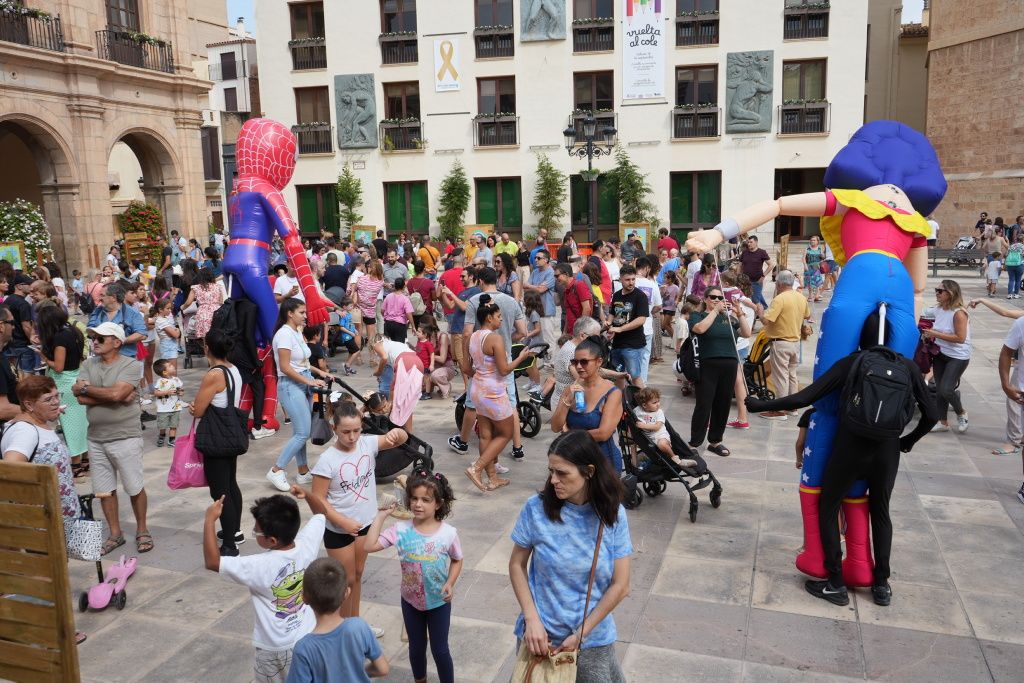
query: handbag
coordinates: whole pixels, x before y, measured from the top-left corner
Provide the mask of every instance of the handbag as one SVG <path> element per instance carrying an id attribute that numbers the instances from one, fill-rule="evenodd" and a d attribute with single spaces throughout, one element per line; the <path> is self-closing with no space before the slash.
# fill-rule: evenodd
<path id="1" fill-rule="evenodd" d="M 103 541 L 103 529 L 104 525 L 102 521 L 93 520 L 81 518 L 74 520 L 66 540 L 67 553 L 70 558 L 88 561 L 97 561 L 101 559 L 101 552 Z"/>
<path id="2" fill-rule="evenodd" d="M 599 519 L 597 539 L 589 577 L 585 607 L 579 630 L 581 634 L 580 642 L 575 650 L 556 652 L 549 651 L 547 655 L 532 655 L 525 642 L 521 643 L 515 668 L 511 679 L 512 683 L 575 683 L 577 674 L 578 658 L 583 640 L 582 635 L 589 606 L 604 529 L 604 522 Z"/>
<path id="3" fill-rule="evenodd" d="M 195 315 L 198 311 L 198 303 L 194 301 L 189 306 L 181 309 L 181 314 L 184 316 L 188 316 Z"/>
<path id="4" fill-rule="evenodd" d="M 167 482 L 168 489 L 176 490 L 190 488 L 204 488 L 208 486 L 205 475 L 203 453 L 198 450 L 195 444 L 196 423 L 194 422 L 188 434 L 177 438 L 174 447 L 171 466 L 168 473 Z"/>
<path id="5" fill-rule="evenodd" d="M 195 433 L 195 447 L 207 458 L 235 457 L 243 454 L 248 450 L 249 436 L 246 430 L 247 412 L 240 409 L 234 404 L 235 398 L 234 382 L 227 368 L 220 364 L 212 369 L 219 369 L 224 373 L 229 406 L 222 408 L 210 404 L 201 419 Z"/>
<path id="6" fill-rule="evenodd" d="M 310 440 L 314 445 L 321 446 L 329 443 L 334 436 L 333 431 L 329 422 L 325 416 L 324 403 L 327 395 L 322 394 L 319 398 L 319 400 L 315 400 L 313 406 L 310 433 Z"/>

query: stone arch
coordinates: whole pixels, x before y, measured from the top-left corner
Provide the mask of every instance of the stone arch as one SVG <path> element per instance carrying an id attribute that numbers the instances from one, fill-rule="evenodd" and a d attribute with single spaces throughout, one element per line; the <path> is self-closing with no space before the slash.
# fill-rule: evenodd
<path id="1" fill-rule="evenodd" d="M 4 169 L 0 169 L 0 200 L 23 198 L 41 206 L 50 233 L 54 260 L 67 272 L 72 260 L 78 265 L 77 251 L 74 247 L 79 235 L 77 221 L 79 214 L 79 168 L 71 148 L 66 141 L 67 137 L 54 126 L 41 118 L 29 113 L 17 112 L 0 115 L 0 148 L 9 162 Z M 10 158 L 16 155 L 27 155 L 32 162 L 28 168 Z M 4 172 L 16 173 L 14 178 L 4 178 Z M 33 168 L 36 174 L 26 179 L 25 174 L 30 174 Z"/>
<path id="2" fill-rule="evenodd" d="M 122 141 L 132 150 L 139 162 L 142 172 L 142 190 L 147 202 L 159 207 L 164 216 L 165 228 L 168 232 L 172 226 L 180 226 L 185 218 L 182 203 L 184 187 L 180 161 L 174 147 L 166 136 L 150 128 L 134 127 L 120 131 L 110 142 L 107 152 L 108 159 L 115 144 Z"/>

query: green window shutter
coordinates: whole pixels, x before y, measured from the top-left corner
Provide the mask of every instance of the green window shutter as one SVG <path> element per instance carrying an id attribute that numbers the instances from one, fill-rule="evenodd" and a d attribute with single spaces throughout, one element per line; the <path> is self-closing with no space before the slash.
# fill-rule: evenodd
<path id="1" fill-rule="evenodd" d="M 321 188 L 321 198 L 323 210 L 323 214 L 322 225 L 330 232 L 338 234 L 340 224 L 338 214 L 338 205 L 335 185 L 323 185 Z"/>
<path id="2" fill-rule="evenodd" d="M 692 174 L 686 173 L 675 173 L 670 176 L 670 223 L 675 224 L 693 224 Z"/>
<path id="3" fill-rule="evenodd" d="M 597 225 L 608 225 L 617 226 L 619 222 L 619 205 L 618 196 L 612 192 L 610 183 L 606 182 L 604 178 L 599 178 L 597 184 L 598 199 L 597 216 Z"/>
<path id="4" fill-rule="evenodd" d="M 409 190 L 411 221 L 409 229 L 424 232 L 429 231 L 429 206 L 427 194 L 427 182 L 414 182 L 407 184 Z"/>
<path id="5" fill-rule="evenodd" d="M 497 196 L 498 181 L 494 179 L 484 179 L 476 181 L 477 201 L 476 222 L 479 224 L 488 224 L 499 225 L 498 217 Z"/>
<path id="6" fill-rule="evenodd" d="M 506 228 L 522 228 L 522 215 L 521 182 L 520 178 L 507 178 L 501 180 L 502 196 L 502 205 L 501 210 L 502 216 L 501 227 Z"/>
<path id="7" fill-rule="evenodd" d="M 699 173 L 697 177 L 697 191 L 698 195 L 697 208 L 697 222 L 703 224 L 717 224 L 720 220 L 720 174 L 713 172 Z"/>
<path id="8" fill-rule="evenodd" d="M 298 196 L 299 220 L 299 229 L 301 234 L 308 234 L 312 233 L 319 234 L 320 230 L 319 225 L 317 186 L 301 186 L 296 188 Z"/>
<path id="9" fill-rule="evenodd" d="M 570 216 L 572 225 L 586 225 L 588 221 L 588 210 L 587 185 L 579 175 L 572 175 L 570 178 L 570 197 L 571 205 Z"/>
<path id="10" fill-rule="evenodd" d="M 385 185 L 386 201 L 386 228 L 389 230 L 406 230 L 406 211 L 404 187 L 402 183 L 389 183 Z"/>

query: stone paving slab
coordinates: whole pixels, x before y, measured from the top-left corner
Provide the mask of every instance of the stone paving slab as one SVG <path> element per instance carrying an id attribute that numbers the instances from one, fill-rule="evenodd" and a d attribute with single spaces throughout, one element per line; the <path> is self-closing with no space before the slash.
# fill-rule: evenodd
<path id="1" fill-rule="evenodd" d="M 893 498 L 893 605 L 877 608 L 865 590 L 853 591 L 850 607 L 836 608 L 808 595 L 793 562 L 802 540 L 793 452 L 797 421 L 770 422 L 751 415 L 751 429 L 726 433 L 733 457 L 707 456 L 724 487 L 721 509 L 712 509 L 703 490 L 696 524 L 689 523 L 685 492 L 676 484 L 628 514 L 634 547 L 630 594 L 615 612 L 620 639 L 615 648 L 629 680 L 716 681 L 1019 681 L 1024 667 L 1024 569 L 1024 508 L 1014 496 L 1021 479 L 1021 458 L 990 454 L 1002 441 L 1005 407 L 994 365 L 1009 322 L 981 308 L 971 313 L 976 352 L 960 386 L 972 425 L 966 434 L 938 433 L 926 436 L 912 454 L 904 455 Z M 251 681 L 251 636 L 253 618 L 247 592 L 203 569 L 201 543 L 203 511 L 210 501 L 206 490 L 169 491 L 164 484 L 172 450 L 155 448 L 156 430 L 146 429 L 145 474 L 156 550 L 139 557 L 139 569 L 129 582 L 127 608 L 76 615 L 77 625 L 90 635 L 80 649 L 84 681 Z M 444 443 L 453 430 L 453 402 L 435 399 L 417 407 L 415 431 L 435 447 L 436 468 L 449 474 L 457 496 L 451 523 L 459 529 L 467 560 L 454 603 L 451 643 L 459 681 L 506 681 L 514 664 L 512 625 L 519 610 L 507 578 L 511 527 L 525 499 L 543 485 L 550 430 L 525 441 L 526 461 L 510 462 L 512 485 L 495 494 L 482 494 L 460 473 L 476 455 L 453 454 Z M 387 630 L 381 644 L 392 665 L 391 681 L 410 680 L 398 601 L 399 567 L 393 550 L 370 556 L 364 577 L 362 615 Z M 245 505 L 274 492 L 263 477 L 286 440 L 286 433 L 255 442 L 238 464 Z M 651 368 L 668 417 L 685 437 L 694 399 L 681 397 L 667 364 Z M 71 583 L 77 592 L 95 582 L 95 564 L 71 561 Z M 181 372 L 189 396 L 194 394 L 204 368 Z M 370 371 L 363 365 L 351 383 L 361 391 L 372 387 Z M 130 508 L 122 493 L 121 516 L 132 555 Z M 967 296 L 981 296 L 980 278 L 962 278 Z M 253 520 L 246 509 L 241 528 L 249 536 Z M 240 547 L 243 555 L 260 551 L 251 540 Z M 813 340 L 804 344 L 804 359 L 811 356 Z M 309 447 L 311 462 L 321 449 Z M 809 377 L 809 361 L 800 374 Z"/>

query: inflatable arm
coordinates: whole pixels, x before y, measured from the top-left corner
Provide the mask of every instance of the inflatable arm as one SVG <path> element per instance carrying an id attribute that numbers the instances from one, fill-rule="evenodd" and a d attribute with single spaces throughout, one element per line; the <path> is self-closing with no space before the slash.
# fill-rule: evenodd
<path id="1" fill-rule="evenodd" d="M 825 192 L 816 192 L 781 197 L 777 199 L 756 203 L 737 212 L 732 218 L 739 225 L 739 235 L 743 235 L 757 227 L 774 220 L 781 215 L 794 216 L 823 216 L 826 212 L 827 201 Z M 723 236 L 717 229 L 692 232 L 684 247 L 689 251 L 704 253 L 711 251 L 723 242 Z M 845 211 L 845 207 L 837 204 L 836 211 L 837 216 Z"/>
<path id="2" fill-rule="evenodd" d="M 924 306 L 923 294 L 926 287 L 928 260 L 928 247 L 911 248 L 904 260 L 904 264 L 913 282 L 915 311 L 915 319 L 919 319 Z"/>
<path id="3" fill-rule="evenodd" d="M 266 199 L 271 209 L 270 214 L 277 232 L 283 240 L 287 257 L 296 274 L 306 302 L 308 324 L 316 326 L 328 322 L 327 304 L 320 295 L 317 288 L 296 227 L 288 208 L 279 192 L 275 191 L 266 193 Z"/>

